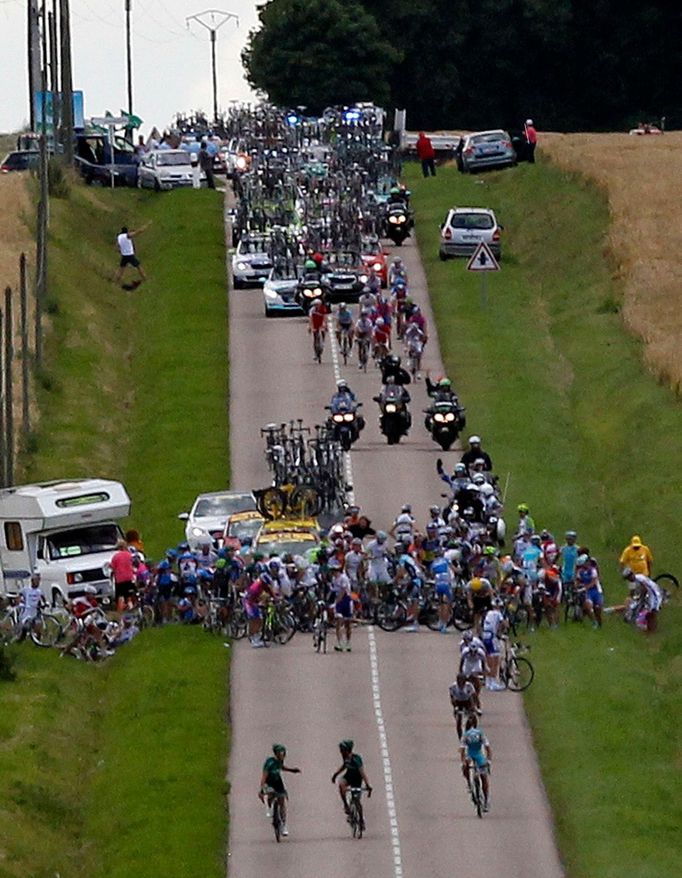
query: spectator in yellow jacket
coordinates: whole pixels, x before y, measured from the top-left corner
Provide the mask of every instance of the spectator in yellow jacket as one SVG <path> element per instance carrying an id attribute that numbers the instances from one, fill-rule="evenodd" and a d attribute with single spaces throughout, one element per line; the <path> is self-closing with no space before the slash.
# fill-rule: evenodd
<path id="1" fill-rule="evenodd" d="M 643 544 L 641 539 L 638 535 L 634 535 L 631 539 L 630 543 L 623 551 L 620 557 L 620 562 L 621 568 L 630 568 L 636 574 L 641 574 L 650 577 L 653 563 L 653 558 L 652 553 L 649 547 Z"/>

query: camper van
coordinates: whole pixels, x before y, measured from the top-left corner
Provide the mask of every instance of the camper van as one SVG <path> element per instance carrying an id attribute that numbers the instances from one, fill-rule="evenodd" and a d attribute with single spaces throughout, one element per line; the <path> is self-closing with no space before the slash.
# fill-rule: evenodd
<path id="1" fill-rule="evenodd" d="M 122 483 L 103 479 L 83 479 L 68 481 L 55 481 L 0 489 L 0 586 L 7 591 L 16 590 L 17 582 L 32 572 L 41 573 L 44 596 L 53 603 L 79 594 L 85 585 L 93 585 L 101 597 L 110 597 L 113 591 L 109 563 L 122 533 L 118 520 L 130 513 L 130 499 Z"/>

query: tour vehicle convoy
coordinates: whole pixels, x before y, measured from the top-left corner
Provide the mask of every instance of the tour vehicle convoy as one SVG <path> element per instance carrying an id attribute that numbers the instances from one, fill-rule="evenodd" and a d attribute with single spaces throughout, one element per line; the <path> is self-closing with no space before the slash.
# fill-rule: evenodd
<path id="1" fill-rule="evenodd" d="M 209 541 L 217 547 L 222 540 L 224 531 L 227 521 L 233 514 L 256 509 L 255 497 L 251 491 L 229 490 L 203 493 L 197 496 L 189 512 L 183 512 L 178 515 L 178 519 L 185 522 L 185 535 L 186 541 L 192 548 L 196 548 Z"/>
<path id="2" fill-rule="evenodd" d="M 110 597 L 113 591 L 109 561 L 116 549 L 116 543 L 124 535 L 117 521 L 130 513 L 131 502 L 124 486 L 116 480 L 93 479 L 59 480 L 0 489 L 0 562 L 3 591 L 15 591 L 19 582 L 32 573 L 41 574 L 41 586 L 46 598 L 53 603 L 81 594 L 85 585 L 94 586 L 101 597 Z"/>

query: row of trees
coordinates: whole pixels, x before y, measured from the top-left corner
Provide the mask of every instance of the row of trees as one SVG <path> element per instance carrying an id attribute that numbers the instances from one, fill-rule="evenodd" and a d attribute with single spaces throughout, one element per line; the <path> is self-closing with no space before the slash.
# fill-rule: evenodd
<path id="1" fill-rule="evenodd" d="M 365 99 L 387 106 L 406 107 L 410 127 L 517 125 L 529 114 L 545 129 L 568 130 L 620 129 L 642 118 L 665 116 L 682 127 L 682 4 L 677 0 L 641 0 L 636 7 L 617 0 L 390 0 L 270 0 L 259 9 L 260 28 L 251 33 L 242 58 L 251 84 L 279 104 L 305 106 L 314 113 L 329 105 Z"/>

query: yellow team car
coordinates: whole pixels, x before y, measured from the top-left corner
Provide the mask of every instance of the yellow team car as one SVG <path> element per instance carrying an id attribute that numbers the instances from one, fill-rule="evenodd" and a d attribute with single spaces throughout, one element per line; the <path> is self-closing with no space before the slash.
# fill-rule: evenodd
<path id="1" fill-rule="evenodd" d="M 232 514 L 228 519 L 224 531 L 222 541 L 222 547 L 229 548 L 239 549 L 244 539 L 249 538 L 254 541 L 266 519 L 256 510 L 247 510 Z"/>
<path id="2" fill-rule="evenodd" d="M 282 555 L 287 554 L 305 556 L 307 552 L 318 547 L 320 543 L 318 522 L 314 519 L 278 519 L 267 521 L 262 525 L 254 544 L 254 550 L 262 554 L 266 557 L 272 554 Z"/>

